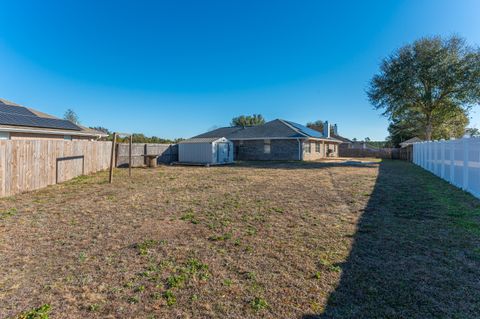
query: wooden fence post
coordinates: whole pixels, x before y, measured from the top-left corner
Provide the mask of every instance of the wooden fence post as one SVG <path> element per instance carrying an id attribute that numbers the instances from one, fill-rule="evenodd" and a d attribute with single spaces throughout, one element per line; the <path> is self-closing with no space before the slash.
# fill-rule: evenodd
<path id="1" fill-rule="evenodd" d="M 115 157 L 116 139 L 117 133 L 113 133 L 112 147 L 111 152 L 110 166 L 109 177 L 109 183 L 112 183 L 113 177 L 113 170 L 115 163 Z"/>
<path id="2" fill-rule="evenodd" d="M 132 149 L 133 135 L 130 135 L 129 140 L 129 177 L 131 177 L 132 160 Z"/>

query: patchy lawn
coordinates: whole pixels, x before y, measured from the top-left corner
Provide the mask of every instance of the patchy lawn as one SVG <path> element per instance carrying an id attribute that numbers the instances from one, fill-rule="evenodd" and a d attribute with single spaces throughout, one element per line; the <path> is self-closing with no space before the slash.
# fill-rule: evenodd
<path id="1" fill-rule="evenodd" d="M 50 318 L 254 318 L 258 317 L 275 318 L 419 318 L 436 317 L 477 318 L 480 310 L 480 202 L 419 168 L 402 161 L 385 161 L 379 164 L 303 163 L 246 163 L 230 167 L 160 167 L 156 169 L 135 169 L 130 180 L 126 170 L 118 170 L 113 185 L 105 183 L 106 173 L 80 178 L 39 191 L 0 200 L 0 318 L 13 317 L 21 313 L 50 314 Z"/>

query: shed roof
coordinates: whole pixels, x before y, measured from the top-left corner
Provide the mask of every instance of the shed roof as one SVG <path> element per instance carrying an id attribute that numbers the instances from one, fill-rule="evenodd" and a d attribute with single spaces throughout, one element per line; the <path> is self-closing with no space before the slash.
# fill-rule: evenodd
<path id="1" fill-rule="evenodd" d="M 207 143 L 212 143 L 224 137 L 204 137 L 202 138 L 193 138 L 181 141 L 177 144 L 190 144 Z"/>

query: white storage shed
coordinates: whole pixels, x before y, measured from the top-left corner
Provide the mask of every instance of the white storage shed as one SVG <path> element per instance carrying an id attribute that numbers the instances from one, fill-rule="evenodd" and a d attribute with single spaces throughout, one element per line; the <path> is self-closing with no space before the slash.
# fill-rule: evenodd
<path id="1" fill-rule="evenodd" d="M 192 138 L 178 143 L 179 161 L 181 163 L 187 163 L 210 164 L 214 165 L 219 164 L 233 163 L 233 143 L 224 137 L 220 138 L 216 137 L 214 138 Z"/>

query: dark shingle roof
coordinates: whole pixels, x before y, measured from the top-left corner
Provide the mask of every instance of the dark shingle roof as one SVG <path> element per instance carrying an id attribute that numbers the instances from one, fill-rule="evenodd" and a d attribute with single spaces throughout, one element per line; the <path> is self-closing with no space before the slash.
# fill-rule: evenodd
<path id="1" fill-rule="evenodd" d="M 244 127 L 227 127 L 221 128 L 195 136 L 194 138 L 215 137 L 225 137 L 233 140 L 248 139 L 252 139 L 287 138 L 316 138 L 340 142 L 333 138 L 326 138 L 319 132 L 308 128 L 300 124 L 279 119 L 277 119 L 261 125 Z"/>
<path id="2" fill-rule="evenodd" d="M 195 138 L 214 138 L 227 137 L 231 135 L 236 131 L 237 131 L 243 128 L 240 127 L 223 127 L 192 137 Z"/>

